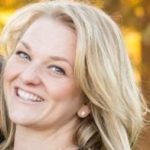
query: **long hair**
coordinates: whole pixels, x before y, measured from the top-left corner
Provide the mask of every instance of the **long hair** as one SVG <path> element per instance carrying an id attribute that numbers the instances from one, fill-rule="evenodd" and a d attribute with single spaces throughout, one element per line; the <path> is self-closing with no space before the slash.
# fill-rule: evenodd
<path id="1" fill-rule="evenodd" d="M 127 54 L 125 48 L 120 30 L 116 24 L 103 10 L 84 4 L 76 2 L 56 1 L 42 2 L 29 5 L 17 11 L 13 16 L 5 27 L 2 36 L 3 47 L 7 52 L 9 57 L 15 48 L 17 43 L 26 30 L 38 17 L 47 16 L 51 19 L 55 19 L 61 21 L 70 27 L 74 29 L 77 35 L 77 42 L 75 64 L 74 69 L 74 73 L 85 96 L 85 97 L 89 104 L 91 109 L 91 115 L 81 121 L 75 135 L 75 139 L 77 144 L 81 149 L 98 150 L 132 150 L 134 145 L 143 125 L 143 97 L 136 84 L 134 77 L 132 68 Z M 15 126 L 10 120 L 8 116 L 3 92 L 1 92 L 0 108 L 1 114 L 1 131 L 4 137 L 4 139 L 0 146 L 0 149 L 5 150 L 12 147 L 14 142 Z"/>

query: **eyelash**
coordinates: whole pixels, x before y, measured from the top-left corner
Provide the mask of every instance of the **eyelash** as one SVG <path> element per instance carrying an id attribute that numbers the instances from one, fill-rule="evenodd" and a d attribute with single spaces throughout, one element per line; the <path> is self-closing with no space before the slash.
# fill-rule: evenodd
<path id="1" fill-rule="evenodd" d="M 24 59 L 31 60 L 30 56 L 25 52 L 21 51 L 17 51 L 16 54 L 17 55 L 21 58 Z"/>
<path id="2" fill-rule="evenodd" d="M 52 70 L 58 73 L 56 74 L 66 75 L 66 73 L 64 69 L 56 65 L 52 65 L 48 67 L 51 68 L 55 68 L 57 70 Z"/>
<path id="3" fill-rule="evenodd" d="M 52 65 L 48 67 L 50 68 L 54 68 L 57 70 L 52 70 L 58 73 L 56 74 L 66 75 L 66 73 L 64 69 L 56 65 Z M 24 60 L 28 59 L 26 60 L 31 60 L 31 58 L 26 52 L 22 51 L 17 51 L 16 54 L 17 55 L 22 59 L 26 59 Z"/>

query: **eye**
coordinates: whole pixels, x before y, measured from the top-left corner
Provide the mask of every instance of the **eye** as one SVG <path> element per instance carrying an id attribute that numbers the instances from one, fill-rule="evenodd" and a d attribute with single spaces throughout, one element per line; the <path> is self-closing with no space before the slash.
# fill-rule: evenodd
<path id="1" fill-rule="evenodd" d="M 17 55 L 21 58 L 23 59 L 30 60 L 32 59 L 30 57 L 26 52 L 22 51 L 17 51 L 16 54 Z"/>
<path id="2" fill-rule="evenodd" d="M 49 67 L 53 74 L 54 73 L 57 75 L 66 75 L 66 74 L 64 69 L 60 67 L 55 65 L 53 65 L 49 66 Z"/>

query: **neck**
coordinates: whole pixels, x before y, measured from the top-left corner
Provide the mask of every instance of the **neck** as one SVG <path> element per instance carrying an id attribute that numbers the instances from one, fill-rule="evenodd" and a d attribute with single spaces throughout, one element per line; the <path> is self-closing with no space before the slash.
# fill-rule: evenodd
<path id="1" fill-rule="evenodd" d="M 18 125 L 16 127 L 15 139 L 14 144 L 14 150 L 30 150 L 32 147 L 32 150 L 40 150 L 42 149 L 47 150 L 51 149 L 56 150 L 77 150 L 77 145 L 76 145 L 74 140 L 73 137 L 76 127 L 77 124 L 76 124 L 72 122 L 68 124 L 60 127 L 56 129 L 56 128 L 49 129 L 43 130 L 36 129 L 24 126 Z"/>

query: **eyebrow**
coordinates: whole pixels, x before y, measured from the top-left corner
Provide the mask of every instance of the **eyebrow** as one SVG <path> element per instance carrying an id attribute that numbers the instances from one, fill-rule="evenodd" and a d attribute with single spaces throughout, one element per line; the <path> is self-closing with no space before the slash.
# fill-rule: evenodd
<path id="1" fill-rule="evenodd" d="M 70 65 L 71 67 L 72 68 L 73 68 L 72 64 L 66 59 L 64 57 L 56 56 L 50 56 L 49 59 L 55 61 L 64 61 Z M 24 46 L 24 47 L 30 51 L 32 51 L 32 49 L 26 42 L 22 41 L 19 42 Z"/>
<path id="2" fill-rule="evenodd" d="M 31 51 L 31 47 L 25 42 L 24 41 L 20 41 L 21 44 L 27 49 Z"/>

